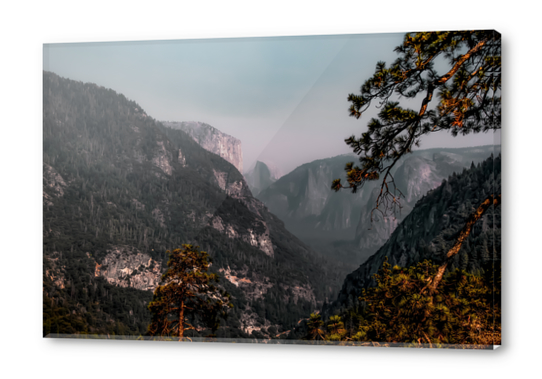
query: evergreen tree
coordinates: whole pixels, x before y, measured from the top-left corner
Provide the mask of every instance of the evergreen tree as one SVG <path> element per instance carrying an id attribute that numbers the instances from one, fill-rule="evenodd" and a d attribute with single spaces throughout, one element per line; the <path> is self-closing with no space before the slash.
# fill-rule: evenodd
<path id="1" fill-rule="evenodd" d="M 426 260 L 408 268 L 392 267 L 386 261 L 376 276 L 377 286 L 364 291 L 359 300 L 366 304 L 358 333 L 351 338 L 361 341 L 423 343 L 430 344 L 470 344 L 497 345 L 501 343 L 500 319 L 501 315 L 500 296 L 500 275 L 496 282 L 491 275 L 477 276 L 458 269 L 446 275 L 442 281 L 437 292 L 431 292 L 430 287 L 431 280 L 440 267 Z"/>
<path id="2" fill-rule="evenodd" d="M 229 294 L 218 289 L 215 284 L 218 280 L 217 274 L 207 272 L 210 266 L 208 254 L 191 245 L 184 244 L 182 249 L 176 249 L 171 252 L 167 265 L 168 269 L 162 277 L 164 284 L 157 287 L 154 292 L 154 298 L 148 307 L 152 314 L 152 319 L 148 329 L 149 334 L 155 336 L 179 336 L 179 341 L 183 339 L 187 330 L 197 329 L 195 323 L 204 323 L 215 331 L 218 327 L 219 316 L 225 316 L 227 308 L 233 306 L 229 301 Z"/>
<path id="3" fill-rule="evenodd" d="M 312 314 L 308 323 L 309 332 L 305 339 L 320 338 L 327 341 L 355 341 L 368 344 L 395 343 L 403 343 L 417 345 L 423 344 L 432 347 L 439 347 L 443 344 L 491 346 L 501 344 L 501 316 L 500 275 L 495 279 L 490 270 L 484 275 L 476 275 L 457 269 L 445 275 L 437 291 L 431 291 L 431 281 L 440 267 L 426 260 L 409 267 L 392 266 L 386 261 L 374 277 L 377 283 L 375 287 L 364 289 L 359 299 L 361 307 L 353 307 L 338 315 L 331 316 L 327 324 L 327 332 L 320 329 L 323 324 L 319 315 Z M 350 322 L 352 327 L 345 328 L 342 318 Z"/>
<path id="4" fill-rule="evenodd" d="M 322 328 L 324 324 L 321 318 L 321 315 L 319 314 L 312 313 L 307 323 L 308 333 L 305 339 L 315 340 L 324 339 L 324 335 L 325 333 Z"/>
<path id="5" fill-rule="evenodd" d="M 336 315 L 330 317 L 327 326 L 328 330 L 330 334 L 326 338 L 332 341 L 340 341 L 345 336 L 347 332 L 345 328 L 344 329 L 344 324 L 340 316 Z"/>
<path id="6" fill-rule="evenodd" d="M 349 94 L 350 116 L 358 118 L 367 110 L 373 101 L 377 102 L 381 110 L 376 118 L 369 120 L 367 131 L 359 138 L 352 136 L 345 141 L 360 158 L 360 166 L 354 166 L 353 162 L 346 165 L 348 187 L 354 192 L 368 181 L 381 179 L 380 192 L 376 200 L 375 209 L 385 214 L 399 210 L 402 193 L 395 185 L 391 170 L 402 156 L 411 152 L 414 146 L 418 146 L 424 135 L 439 131 L 449 131 L 453 135 L 485 132 L 501 128 L 501 43 L 500 34 L 494 31 L 456 31 L 442 32 L 406 33 L 403 44 L 394 49 L 400 56 L 389 68 L 384 62 L 377 62 L 375 74 L 363 84 L 359 95 Z M 391 98 L 398 97 L 420 102 L 416 109 L 405 108 Z M 338 190 L 343 188 L 340 178 L 332 182 L 332 189 Z M 429 106 L 435 97 L 440 99 L 434 108 Z M 438 72 L 437 67 L 445 67 L 444 72 Z"/>

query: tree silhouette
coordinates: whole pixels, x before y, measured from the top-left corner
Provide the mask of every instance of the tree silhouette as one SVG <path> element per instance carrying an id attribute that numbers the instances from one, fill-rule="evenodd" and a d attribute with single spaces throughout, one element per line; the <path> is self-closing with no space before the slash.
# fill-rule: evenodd
<path id="1" fill-rule="evenodd" d="M 155 336 L 178 336 L 181 341 L 184 337 L 185 331 L 197 328 L 196 323 L 204 324 L 215 330 L 218 326 L 219 316 L 225 316 L 227 309 L 233 305 L 229 301 L 229 294 L 217 288 L 215 284 L 218 280 L 218 275 L 213 273 L 207 273 L 210 266 L 208 254 L 191 245 L 184 244 L 182 249 L 176 249 L 171 252 L 166 252 L 171 255 L 167 263 L 168 269 L 162 277 L 164 284 L 157 287 L 154 292 L 154 297 L 148 307 L 152 314 L 152 319 L 148 329 L 149 334 Z"/>
<path id="2" fill-rule="evenodd" d="M 400 158 L 411 151 L 414 146 L 419 146 L 422 136 L 439 131 L 449 131 L 453 135 L 486 132 L 501 128 L 501 40 L 498 31 L 479 31 L 427 32 L 406 34 L 403 43 L 394 50 L 399 53 L 399 58 L 389 67 L 383 62 L 378 62 L 374 75 L 363 84 L 359 95 L 350 94 L 347 100 L 351 103 L 350 115 L 359 119 L 375 100 L 380 110 L 378 117 L 370 120 L 367 131 L 359 138 L 352 136 L 344 141 L 360 156 L 360 165 L 355 167 L 353 162 L 346 165 L 346 177 L 348 184 L 343 186 L 340 179 L 333 180 L 332 189 L 350 188 L 354 192 L 368 181 L 382 179 L 380 190 L 373 212 L 378 211 L 385 215 L 396 212 L 401 206 L 400 200 L 403 195 L 396 186 L 391 171 Z M 410 103 L 419 102 L 418 107 L 414 109 L 403 107 L 397 100 L 403 98 Z M 435 97 L 439 99 L 437 104 L 431 104 Z"/>

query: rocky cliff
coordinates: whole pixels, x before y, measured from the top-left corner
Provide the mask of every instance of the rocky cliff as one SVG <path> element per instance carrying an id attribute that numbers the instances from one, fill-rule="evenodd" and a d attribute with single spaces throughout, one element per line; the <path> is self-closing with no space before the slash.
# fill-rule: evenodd
<path id="1" fill-rule="evenodd" d="M 395 214 L 391 214 L 384 217 L 378 212 L 372 212 L 374 208 L 379 189 L 373 187 L 371 194 L 367 202 L 362 208 L 355 234 L 356 245 L 365 252 L 366 257 L 371 255 L 386 242 L 399 223 L 409 215 L 417 201 L 429 191 L 434 189 L 441 185 L 442 181 L 455 172 L 459 172 L 473 164 L 479 163 L 495 152 L 499 154 L 500 146 L 483 146 L 478 147 L 455 149 L 436 149 L 420 150 L 406 156 L 399 162 L 398 167 L 393 173 L 398 188 L 404 196 L 401 200 L 401 210 Z M 371 212 L 373 217 L 371 222 Z"/>
<path id="2" fill-rule="evenodd" d="M 351 155 L 345 155 L 304 164 L 275 182 L 257 196 L 271 211 L 285 221 L 288 227 L 306 223 L 307 228 L 322 231 L 334 231 L 355 227 L 357 219 L 349 217 L 352 207 L 358 206 L 362 202 L 363 192 L 349 196 L 345 193 L 336 193 L 330 190 L 331 181 L 342 174 L 346 163 L 355 157 Z M 350 210 L 344 214 L 342 207 L 336 207 L 343 199 L 348 200 Z"/>
<path id="3" fill-rule="evenodd" d="M 221 157 L 235 166 L 239 172 L 243 173 L 243 161 L 241 141 L 231 136 L 226 134 L 207 124 L 200 122 L 193 121 L 187 122 L 176 122 L 164 121 L 163 124 L 167 127 L 182 130 L 186 132 L 191 137 L 201 146 L 205 149 Z"/>

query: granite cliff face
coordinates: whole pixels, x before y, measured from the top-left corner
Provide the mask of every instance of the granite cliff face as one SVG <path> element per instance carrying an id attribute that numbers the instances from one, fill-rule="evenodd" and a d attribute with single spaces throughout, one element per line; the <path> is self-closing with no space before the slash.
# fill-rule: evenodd
<path id="1" fill-rule="evenodd" d="M 355 195 L 344 192 L 334 193 L 330 188 L 331 182 L 335 177 L 339 177 L 344 171 L 344 165 L 355 158 L 351 154 L 337 157 L 310 162 L 299 167 L 290 173 L 282 177 L 261 192 L 257 196 L 271 211 L 284 221 L 287 227 L 304 226 L 307 230 L 330 231 L 336 231 L 355 227 L 357 223 L 356 217 L 351 217 L 355 208 L 359 208 L 362 203 L 363 191 Z"/>
<path id="2" fill-rule="evenodd" d="M 401 200 L 401 210 L 394 215 L 388 215 L 384 217 L 378 212 L 372 212 L 373 219 L 371 223 L 371 213 L 374 207 L 379 188 L 373 188 L 368 201 L 362 209 L 355 235 L 356 245 L 365 252 L 366 256 L 371 255 L 386 242 L 399 223 L 409 215 L 417 201 L 429 191 L 434 189 L 441 185 L 443 181 L 455 172 L 460 172 L 471 165 L 479 163 L 495 152 L 500 152 L 500 147 L 488 146 L 457 149 L 438 149 L 420 150 L 405 156 L 398 167 L 393 173 L 397 187 L 404 196 Z"/>
<path id="3" fill-rule="evenodd" d="M 232 136 L 228 135 L 205 123 L 193 121 L 185 122 L 162 122 L 166 127 L 183 130 L 201 146 L 205 149 L 221 157 L 235 166 L 239 172 L 243 173 L 243 161 L 241 141 Z"/>
<path id="4" fill-rule="evenodd" d="M 252 227 L 245 228 L 235 223 L 229 223 L 217 215 L 210 220 L 210 224 L 214 229 L 232 239 L 239 239 L 255 247 L 270 257 L 274 257 L 273 245 L 270 238 L 270 232 L 265 222 L 260 218 L 256 220 L 252 223 Z"/>

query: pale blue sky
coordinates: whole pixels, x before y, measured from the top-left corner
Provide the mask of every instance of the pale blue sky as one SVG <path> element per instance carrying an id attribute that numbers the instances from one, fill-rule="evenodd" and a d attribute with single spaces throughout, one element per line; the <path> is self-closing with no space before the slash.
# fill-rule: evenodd
<path id="1" fill-rule="evenodd" d="M 71 79 L 94 83 L 114 90 L 137 102 L 154 119 L 168 121 L 199 121 L 207 123 L 243 141 L 244 169 L 249 169 L 257 159 L 274 163 L 285 173 L 306 162 L 350 152 L 343 139 L 353 134 L 360 135 L 368 121 L 376 112 L 369 113 L 359 120 L 349 117 L 347 95 L 352 92 L 357 93 L 364 80 L 371 76 L 378 61 L 383 60 L 389 63 L 397 59 L 393 49 L 402 42 L 403 33 L 327 36 L 252 38 L 164 41 L 86 43 L 78 44 L 44 44 L 44 69 Z M 493 144 L 493 136 L 487 134 L 458 138 L 440 132 L 423 140 L 422 148 Z"/>

